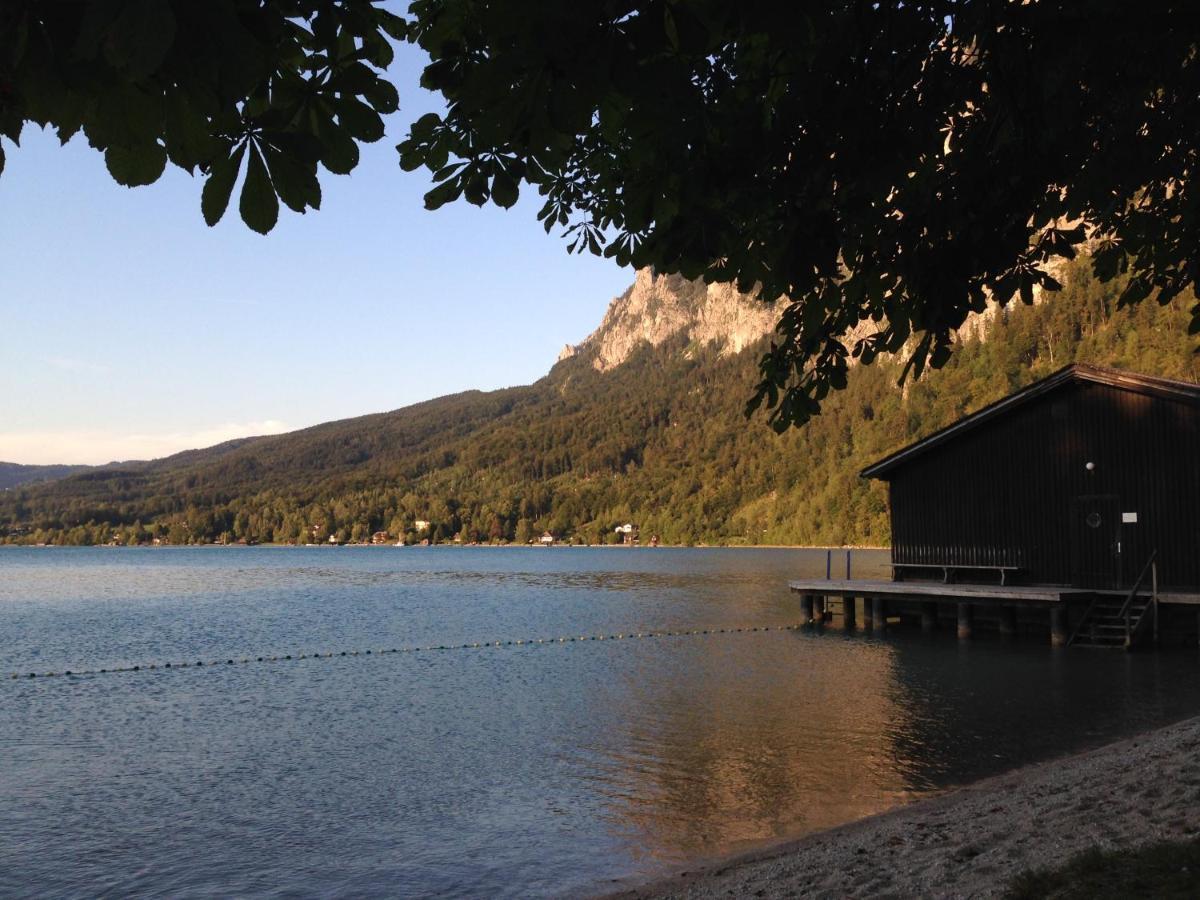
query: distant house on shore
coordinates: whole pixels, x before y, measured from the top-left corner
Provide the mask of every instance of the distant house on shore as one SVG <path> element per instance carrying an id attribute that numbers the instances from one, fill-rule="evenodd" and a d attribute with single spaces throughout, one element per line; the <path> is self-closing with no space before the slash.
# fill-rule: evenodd
<path id="1" fill-rule="evenodd" d="M 1075 589 L 1129 589 L 1155 553 L 1159 588 L 1200 589 L 1200 385 L 1085 365 L 1071 365 L 865 468 L 861 475 L 888 482 L 895 578 L 931 576 L 939 579 L 1070 586 Z"/>
<path id="2" fill-rule="evenodd" d="M 374 545 L 381 545 L 390 543 L 389 533 L 386 531 L 377 531 L 372 534 L 371 543 Z"/>
<path id="3" fill-rule="evenodd" d="M 419 519 L 414 521 L 414 530 L 419 533 L 420 532 L 427 531 L 430 527 L 431 523 L 426 520 L 421 520 Z"/>
<path id="4" fill-rule="evenodd" d="M 548 530 L 541 535 L 538 541 L 541 545 L 548 546 L 553 545 L 556 539 Z"/>
<path id="5" fill-rule="evenodd" d="M 633 523 L 625 523 L 614 528 L 614 532 L 622 539 L 622 543 L 627 544 L 632 544 L 638 542 L 638 529 Z"/>

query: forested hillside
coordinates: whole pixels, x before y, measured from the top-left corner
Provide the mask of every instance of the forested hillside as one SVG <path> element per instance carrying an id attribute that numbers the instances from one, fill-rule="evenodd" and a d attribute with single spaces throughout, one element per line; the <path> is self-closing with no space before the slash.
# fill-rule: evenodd
<path id="1" fill-rule="evenodd" d="M 27 465 L 8 462 L 0 462 L 0 490 L 5 490 L 23 485 L 46 482 L 62 478 L 89 468 L 83 465 Z"/>
<path id="2" fill-rule="evenodd" d="M 1081 264 L 1065 271 L 1066 289 L 1037 306 L 1012 308 L 978 322 L 947 366 L 900 390 L 898 362 L 887 360 L 853 370 L 847 389 L 830 397 L 821 415 L 803 428 L 776 437 L 760 418 L 746 420 L 741 413 L 752 391 L 762 342 L 738 354 L 721 354 L 721 346 L 690 340 L 685 330 L 654 347 L 643 343 L 618 365 L 601 373 L 586 347 L 563 361 L 535 385 L 487 393 L 467 392 L 387 413 L 327 424 L 291 434 L 240 441 L 151 463 L 104 469 L 0 494 L 0 539 L 12 542 L 108 543 L 245 541 L 300 542 L 367 539 L 375 530 L 413 539 L 525 542 L 547 530 L 560 539 L 591 542 L 614 540 L 613 526 L 629 521 L 666 543 L 886 544 L 888 538 L 885 486 L 857 477 L 864 465 L 1072 361 L 1083 361 L 1200 382 L 1200 360 L 1186 331 L 1190 296 L 1162 308 L 1147 302 L 1131 310 L 1114 308 L 1121 284 L 1100 285 Z M 429 531 L 415 532 L 416 520 L 430 521 Z"/>

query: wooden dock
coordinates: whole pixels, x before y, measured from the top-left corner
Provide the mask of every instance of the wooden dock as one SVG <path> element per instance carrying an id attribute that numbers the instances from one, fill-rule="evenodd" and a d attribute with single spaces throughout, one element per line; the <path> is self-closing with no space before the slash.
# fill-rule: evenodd
<path id="1" fill-rule="evenodd" d="M 891 624 L 919 624 L 923 631 L 933 631 L 952 621 L 961 640 L 970 639 L 978 626 L 1009 638 L 1020 633 L 1044 633 L 1048 626 L 1051 645 L 1062 646 L 1075 642 L 1101 646 L 1126 646 L 1127 629 L 1111 611 L 1128 609 L 1130 591 L 1083 589 L 1058 585 L 1015 585 L 814 578 L 789 581 L 790 590 L 801 595 L 805 620 L 815 624 L 826 624 L 839 615 L 846 630 L 862 629 L 882 634 Z M 1131 599 L 1138 618 L 1149 609 L 1153 616 L 1154 640 L 1158 640 L 1159 620 L 1195 622 L 1200 635 L 1200 620 L 1194 609 L 1200 606 L 1200 593 L 1158 592 L 1153 605 L 1139 594 Z"/>

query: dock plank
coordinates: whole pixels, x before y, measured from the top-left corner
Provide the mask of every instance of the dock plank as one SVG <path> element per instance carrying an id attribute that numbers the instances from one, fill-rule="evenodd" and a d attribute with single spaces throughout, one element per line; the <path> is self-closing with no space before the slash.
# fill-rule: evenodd
<path id="1" fill-rule="evenodd" d="M 1075 597 L 1103 594 L 1122 597 L 1128 592 L 1124 590 L 1100 591 L 1057 586 L 1017 585 L 999 585 L 929 582 L 827 579 L 798 579 L 789 581 L 789 587 L 794 592 L 830 596 L 886 596 L 919 600 L 940 597 L 955 600 L 990 600 L 1059 603 Z M 1191 605 L 1200 605 L 1200 594 L 1173 592 L 1159 592 L 1160 603 Z"/>

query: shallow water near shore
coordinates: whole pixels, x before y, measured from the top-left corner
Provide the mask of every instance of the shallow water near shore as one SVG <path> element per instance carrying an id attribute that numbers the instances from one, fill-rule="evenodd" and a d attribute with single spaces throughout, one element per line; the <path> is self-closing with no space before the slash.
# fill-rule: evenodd
<path id="1" fill-rule="evenodd" d="M 825 575 L 825 552 L 803 550 L 564 548 L 378 548 L 0 549 L 0 896 L 364 895 L 545 896 L 594 891 L 662 874 L 682 865 L 839 824 L 944 788 L 1200 712 L 1197 654 L 1052 650 L 1039 642 L 958 644 L 951 635 L 870 637 L 788 630 L 423 651 L 37 679 L 8 674 L 348 651 L 797 623 L 800 604 L 785 588 L 788 577 Z M 887 553 L 855 552 L 854 575 L 883 575 Z M 843 551 L 834 551 L 834 573 L 845 572 Z"/>

